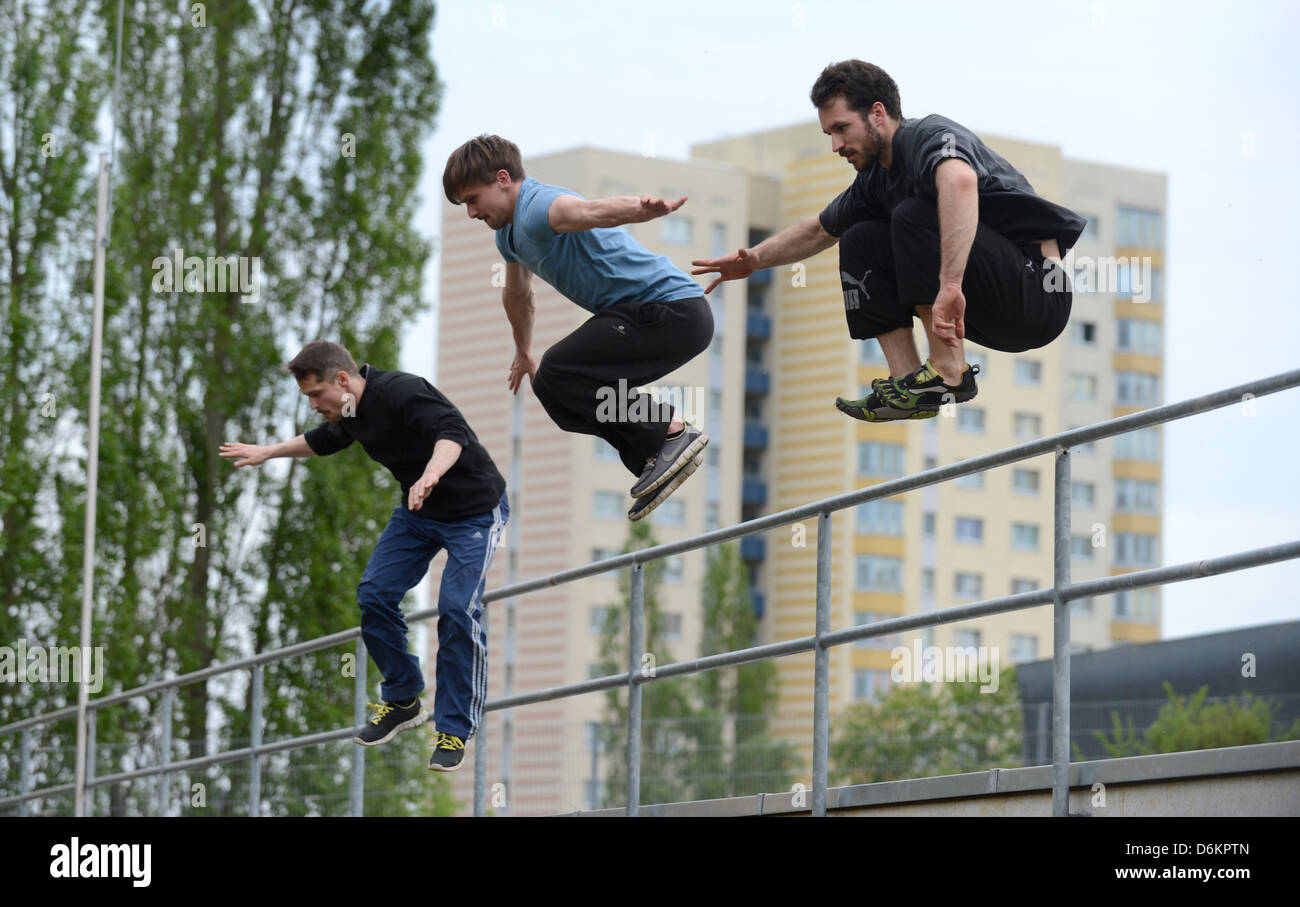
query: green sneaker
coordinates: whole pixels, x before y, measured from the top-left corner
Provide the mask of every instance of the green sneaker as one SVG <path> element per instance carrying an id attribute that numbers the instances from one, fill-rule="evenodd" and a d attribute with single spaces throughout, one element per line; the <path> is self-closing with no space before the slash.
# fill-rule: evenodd
<path id="1" fill-rule="evenodd" d="M 973 376 L 979 372 L 979 366 L 969 366 L 963 374 L 961 383 L 956 386 L 946 385 L 928 359 L 924 365 L 912 373 L 896 378 L 875 379 L 872 383 L 872 393 L 859 400 L 836 399 L 836 406 L 843 413 L 861 421 L 875 422 L 933 418 L 944 404 L 965 402 L 977 396 L 977 387 Z"/>

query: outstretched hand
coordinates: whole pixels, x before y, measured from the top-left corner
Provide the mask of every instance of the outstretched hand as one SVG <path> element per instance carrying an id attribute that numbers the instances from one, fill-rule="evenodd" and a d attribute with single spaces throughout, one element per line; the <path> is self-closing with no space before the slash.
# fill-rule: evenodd
<path id="1" fill-rule="evenodd" d="M 640 209 L 633 216 L 631 223 L 641 223 L 674 212 L 687 201 L 687 197 L 683 197 L 674 202 L 670 202 L 666 200 L 645 195 L 640 198 Z"/>
<path id="2" fill-rule="evenodd" d="M 228 442 L 219 447 L 219 455 L 224 458 L 236 458 L 235 467 L 252 466 L 262 465 L 268 458 L 269 448 L 263 446 Z"/>
<path id="3" fill-rule="evenodd" d="M 718 273 L 719 277 L 713 280 L 705 291 L 706 295 L 722 282 L 726 280 L 741 279 L 748 277 L 757 269 L 750 251 L 743 248 L 734 254 L 709 260 L 693 260 L 692 264 L 698 266 L 691 274 L 696 275 L 711 273 Z"/>

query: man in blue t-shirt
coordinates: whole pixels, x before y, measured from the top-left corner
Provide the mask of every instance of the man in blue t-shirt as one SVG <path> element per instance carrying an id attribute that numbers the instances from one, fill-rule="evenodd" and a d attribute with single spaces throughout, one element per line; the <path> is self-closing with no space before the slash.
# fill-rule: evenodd
<path id="1" fill-rule="evenodd" d="M 1081 216 L 1038 195 L 1023 176 L 961 124 L 940 116 L 903 119 L 897 85 L 880 67 L 851 59 L 825 68 L 810 94 L 832 148 L 858 171 L 854 182 L 824 209 L 757 245 L 717 259 L 695 261 L 695 274 L 718 273 L 707 292 L 724 280 L 744 278 L 756 270 L 799 261 L 839 243 L 841 277 L 847 323 L 852 339 L 878 339 L 892 376 L 873 381 L 871 392 L 861 399 L 836 399 L 837 408 L 853 418 L 871 422 L 934 417 L 944 402 L 965 403 L 976 395 L 975 368 L 966 364 L 961 343 L 965 337 L 990 348 L 1011 353 L 1043 347 L 1060 335 L 1069 319 L 1072 299 L 1059 257 L 1077 241 L 1086 222 Z M 912 337 L 912 317 L 921 319 L 929 342 L 929 359 L 922 364 Z"/>
<path id="2" fill-rule="evenodd" d="M 710 344 L 713 334 L 712 312 L 698 285 L 666 258 L 649 252 L 619 226 L 647 221 L 676 211 L 687 199 L 671 202 L 647 196 L 588 200 L 571 191 L 526 177 L 518 147 L 497 135 L 482 135 L 462 145 L 450 156 L 443 177 L 445 196 L 496 231 L 495 243 L 507 266 L 503 301 L 517 347 L 507 384 L 516 394 L 525 374 L 547 413 L 562 430 L 599 436 L 613 446 L 635 479 L 629 518 L 637 521 L 653 511 L 699 466 L 708 437 L 635 388 L 659 379 L 694 358 Z M 549 348 L 538 362 L 531 353 L 534 304 L 530 281 L 534 273 L 593 315 L 576 330 Z"/>

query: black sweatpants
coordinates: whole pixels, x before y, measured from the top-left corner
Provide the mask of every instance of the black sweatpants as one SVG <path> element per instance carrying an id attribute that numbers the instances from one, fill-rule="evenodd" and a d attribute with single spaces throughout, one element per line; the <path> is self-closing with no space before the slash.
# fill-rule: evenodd
<path id="1" fill-rule="evenodd" d="M 554 422 L 563 430 L 599 436 L 611 444 L 633 476 L 640 474 L 649 458 L 657 455 L 664 443 L 673 414 L 671 405 L 656 406 L 648 395 L 635 392 L 635 387 L 656 381 L 695 357 L 712 343 L 714 323 L 710 306 L 703 297 L 669 302 L 635 301 L 614 305 L 600 311 L 546 351 L 532 380 L 532 390 Z M 617 400 L 623 379 L 622 400 Z"/>
<path id="2" fill-rule="evenodd" d="M 870 338 L 900 327 L 911 327 L 916 305 L 932 305 L 939 290 L 940 240 L 937 204 L 933 201 L 912 197 L 897 205 L 888 221 L 866 221 L 853 225 L 839 240 L 841 276 L 849 333 L 854 340 Z M 962 288 L 966 301 L 964 319 L 966 339 L 998 351 L 1017 352 L 1046 346 L 1066 328 L 1073 300 L 1067 277 L 1055 262 L 1043 258 L 1037 243 L 1020 247 L 980 222 L 968 257 Z"/>

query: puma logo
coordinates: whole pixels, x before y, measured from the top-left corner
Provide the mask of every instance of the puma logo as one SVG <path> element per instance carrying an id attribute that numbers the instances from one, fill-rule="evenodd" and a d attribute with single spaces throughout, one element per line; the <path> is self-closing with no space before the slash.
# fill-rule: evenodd
<path id="1" fill-rule="evenodd" d="M 872 272 L 869 268 L 864 274 L 861 282 L 842 270 L 840 277 L 844 283 L 852 284 L 854 288 L 844 289 L 845 305 L 846 310 L 856 310 L 860 308 L 859 291 L 866 300 L 870 300 L 870 295 L 865 286 L 865 281 Z"/>

